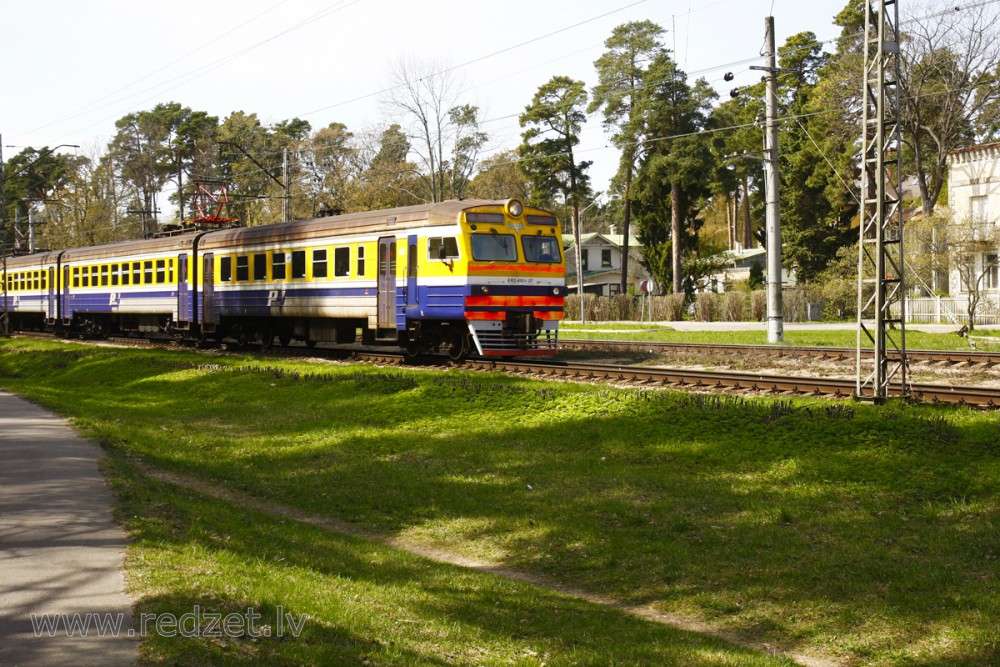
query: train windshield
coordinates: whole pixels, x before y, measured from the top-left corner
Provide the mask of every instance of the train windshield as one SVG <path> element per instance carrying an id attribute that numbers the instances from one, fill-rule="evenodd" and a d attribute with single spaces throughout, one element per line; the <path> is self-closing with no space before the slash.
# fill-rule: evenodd
<path id="1" fill-rule="evenodd" d="M 514 235 L 505 234 L 492 234 L 480 233 L 471 235 L 473 259 L 479 261 L 517 261 L 517 253 Z"/>
<path id="2" fill-rule="evenodd" d="M 532 236 L 526 235 L 522 237 L 522 243 L 525 259 L 529 262 L 556 263 L 561 260 L 560 252 L 558 244 L 558 240 L 554 237 Z"/>

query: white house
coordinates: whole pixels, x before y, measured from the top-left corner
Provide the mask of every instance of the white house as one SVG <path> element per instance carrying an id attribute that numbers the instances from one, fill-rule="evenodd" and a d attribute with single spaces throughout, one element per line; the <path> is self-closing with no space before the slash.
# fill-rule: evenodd
<path id="1" fill-rule="evenodd" d="M 584 292 L 606 296 L 621 294 L 621 276 L 624 236 L 617 234 L 589 233 L 581 235 L 581 243 Z M 638 295 L 642 280 L 652 280 L 651 276 L 642 265 L 642 248 L 636 237 L 630 235 L 629 248 L 628 278 L 631 290 Z M 564 233 L 563 238 L 567 269 L 566 280 L 568 292 L 577 293 L 576 250 L 573 235 Z"/>
<path id="2" fill-rule="evenodd" d="M 954 217 L 952 224 L 969 226 L 974 238 L 997 238 L 998 233 L 997 226 L 1000 221 L 1000 143 L 993 143 L 950 151 L 948 157 L 949 169 L 948 192 L 949 207 Z M 982 285 L 984 294 L 995 300 L 1000 293 L 1000 268 L 998 264 L 999 247 L 995 246 L 991 249 L 986 249 L 977 259 L 976 276 L 984 272 Z M 951 270 L 950 283 L 954 295 L 963 296 L 969 291 L 961 279 L 957 269 L 954 265 Z"/>

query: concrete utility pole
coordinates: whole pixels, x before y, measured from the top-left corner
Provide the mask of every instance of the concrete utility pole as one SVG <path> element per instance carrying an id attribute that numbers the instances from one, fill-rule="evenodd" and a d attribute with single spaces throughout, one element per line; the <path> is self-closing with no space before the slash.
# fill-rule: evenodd
<path id="1" fill-rule="evenodd" d="M 768 333 L 768 343 L 783 342 L 782 268 L 779 199 L 778 140 L 776 117 L 777 107 L 777 76 L 776 50 L 774 30 L 774 17 L 765 17 L 765 67 L 749 67 L 765 71 L 766 83 L 764 149 L 765 190 L 766 202 L 766 254 L 767 272 L 766 281 Z"/>

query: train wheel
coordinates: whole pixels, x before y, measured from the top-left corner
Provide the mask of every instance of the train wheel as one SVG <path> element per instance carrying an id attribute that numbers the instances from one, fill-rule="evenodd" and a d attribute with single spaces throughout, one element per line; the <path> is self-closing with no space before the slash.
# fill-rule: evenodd
<path id="1" fill-rule="evenodd" d="M 468 334 L 459 336 L 457 341 L 453 340 L 448 344 L 447 351 L 448 357 L 453 361 L 463 361 L 470 351 Z"/>
<path id="2" fill-rule="evenodd" d="M 286 347 L 290 344 L 291 340 L 291 336 L 287 334 L 279 334 L 278 339 L 281 346 Z"/>

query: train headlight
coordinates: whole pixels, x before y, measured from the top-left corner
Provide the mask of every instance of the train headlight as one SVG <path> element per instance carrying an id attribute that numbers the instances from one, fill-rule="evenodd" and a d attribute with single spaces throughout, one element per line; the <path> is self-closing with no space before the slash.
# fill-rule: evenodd
<path id="1" fill-rule="evenodd" d="M 514 198 L 507 201 L 506 208 L 508 215 L 516 218 L 521 216 L 523 212 L 523 203 L 518 199 Z"/>
<path id="2" fill-rule="evenodd" d="M 480 288 L 481 294 L 485 295 L 489 294 L 489 288 L 485 286 L 484 286 Z"/>
<path id="3" fill-rule="evenodd" d="M 553 294 L 557 296 L 560 294 L 560 290 L 557 286 L 556 288 L 553 288 Z"/>

